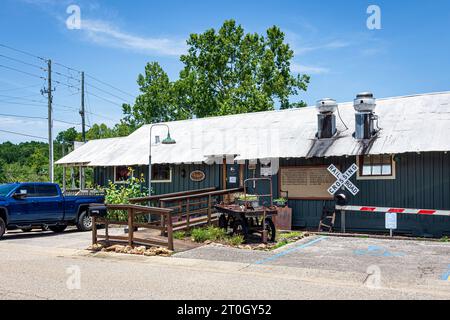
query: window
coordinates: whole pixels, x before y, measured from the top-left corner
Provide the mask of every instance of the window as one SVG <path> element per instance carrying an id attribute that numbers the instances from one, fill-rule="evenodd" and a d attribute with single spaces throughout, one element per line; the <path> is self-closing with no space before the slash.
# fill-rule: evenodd
<path id="1" fill-rule="evenodd" d="M 132 178 L 132 172 L 131 172 L 129 167 L 125 166 L 119 166 L 114 168 L 114 177 L 115 175 L 114 182 L 117 183 L 121 183 L 126 182 L 131 176 Z"/>
<path id="2" fill-rule="evenodd" d="M 8 195 L 16 186 L 15 184 L 3 184 L 5 185 L 0 185 L 0 196 L 4 197 Z"/>
<path id="3" fill-rule="evenodd" d="M 358 179 L 395 179 L 395 163 L 392 155 L 372 155 L 368 156 L 360 156 L 358 160 L 359 164 L 359 170 Z"/>
<path id="4" fill-rule="evenodd" d="M 32 196 L 37 197 L 57 197 L 58 195 L 58 191 L 55 185 L 36 185 L 35 188 L 35 194 Z"/>
<path id="5" fill-rule="evenodd" d="M 171 169 L 169 165 L 152 165 L 152 182 L 171 182 L 172 180 L 172 173 Z"/>
<path id="6" fill-rule="evenodd" d="M 16 193 L 25 194 L 27 194 L 28 197 L 33 197 L 37 194 L 35 194 L 35 189 L 34 185 L 21 185 L 16 191 Z"/>

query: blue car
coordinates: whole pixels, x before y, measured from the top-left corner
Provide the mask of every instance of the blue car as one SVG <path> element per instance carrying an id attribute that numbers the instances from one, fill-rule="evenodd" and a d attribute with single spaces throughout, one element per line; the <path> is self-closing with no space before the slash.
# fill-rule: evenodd
<path id="1" fill-rule="evenodd" d="M 50 183 L 14 183 L 0 185 L 0 239 L 7 230 L 21 229 L 24 231 L 30 231 L 34 228 L 48 229 L 58 233 L 62 232 L 70 225 L 75 225 L 81 231 L 88 231 L 92 229 L 92 219 L 89 215 L 88 209 L 90 204 L 99 204 L 104 203 L 104 195 L 98 195 L 90 196 L 80 195 L 69 196 L 63 194 L 58 184 Z"/>

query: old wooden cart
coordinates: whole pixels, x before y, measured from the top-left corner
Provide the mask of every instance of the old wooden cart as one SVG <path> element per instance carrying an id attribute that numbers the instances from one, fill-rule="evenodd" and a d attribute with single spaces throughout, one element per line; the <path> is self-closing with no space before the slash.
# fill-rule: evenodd
<path id="1" fill-rule="evenodd" d="M 262 242 L 267 243 L 267 241 L 275 242 L 276 230 L 272 220 L 272 216 L 277 214 L 277 210 L 275 206 L 273 206 L 273 196 L 271 178 L 252 178 L 244 181 L 244 194 L 245 196 L 243 204 L 230 204 L 232 205 L 220 204 L 216 205 L 215 208 L 220 214 L 219 221 L 219 227 L 226 229 L 229 227 L 233 229 L 233 233 L 242 235 L 247 239 L 252 234 L 256 233 L 261 235 Z M 247 201 L 247 188 L 249 181 L 255 184 L 254 188 L 256 192 L 256 185 L 264 182 L 268 182 L 270 189 L 270 194 L 255 194 L 254 197 L 256 197 L 258 201 Z M 269 198 L 270 200 L 267 204 L 260 206 L 259 203 L 261 198 Z"/>

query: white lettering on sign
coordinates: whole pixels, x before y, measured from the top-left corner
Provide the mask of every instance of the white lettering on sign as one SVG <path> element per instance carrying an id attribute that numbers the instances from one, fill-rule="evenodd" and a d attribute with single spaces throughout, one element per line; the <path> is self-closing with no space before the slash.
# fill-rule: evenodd
<path id="1" fill-rule="evenodd" d="M 397 213 L 386 213 L 385 217 L 385 221 L 386 229 L 391 230 L 396 230 L 397 228 Z"/>
<path id="2" fill-rule="evenodd" d="M 342 173 L 336 166 L 332 165 L 328 166 L 328 171 L 338 180 L 327 190 L 331 195 L 335 195 L 338 190 L 344 187 L 354 196 L 359 193 L 360 190 L 349 180 L 353 175 L 357 173 L 359 169 L 357 165 L 353 164 L 345 173 Z"/>

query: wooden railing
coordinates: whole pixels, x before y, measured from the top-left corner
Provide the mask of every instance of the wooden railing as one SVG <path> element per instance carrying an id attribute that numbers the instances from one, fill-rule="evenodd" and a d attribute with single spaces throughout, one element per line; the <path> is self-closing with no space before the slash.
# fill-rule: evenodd
<path id="1" fill-rule="evenodd" d="M 108 212 L 115 211 L 127 212 L 127 221 L 114 221 L 107 218 L 101 218 L 93 217 L 92 242 L 93 244 L 97 244 L 99 239 L 103 239 L 107 242 L 111 241 L 118 242 L 125 242 L 130 246 L 134 246 L 134 244 L 157 246 L 167 246 L 169 250 L 174 250 L 173 235 L 172 216 L 171 214 L 173 210 L 169 208 L 162 208 L 148 207 L 130 204 L 126 204 L 122 205 L 106 205 Z M 167 234 L 167 240 L 153 237 L 141 238 L 135 237 L 134 231 L 137 226 L 137 228 L 156 229 Z M 163 226 L 155 223 L 150 223 L 136 222 L 135 218 L 139 216 L 145 216 L 147 215 L 159 215 L 165 223 Z M 119 225 L 128 226 L 128 236 L 123 236 L 109 235 L 109 225 Z M 97 224 L 105 224 L 105 235 L 98 235 Z"/>
<path id="2" fill-rule="evenodd" d="M 227 190 L 211 191 L 197 194 L 178 196 L 163 198 L 159 199 L 161 208 L 169 208 L 173 210 L 171 215 L 175 221 L 172 222 L 173 230 L 184 230 L 204 224 L 210 225 L 218 219 L 214 206 L 216 204 L 235 193 L 242 192 L 244 188 L 236 188 Z M 162 230 L 161 235 L 165 234 L 167 231 L 165 228 L 165 217 L 162 217 L 161 226 Z"/>
<path id="3" fill-rule="evenodd" d="M 195 190 L 191 190 L 178 192 L 166 194 L 157 195 L 130 199 L 130 203 L 135 204 L 142 204 L 155 203 L 158 207 L 160 204 L 160 199 L 165 198 L 175 197 L 182 196 L 186 196 L 190 195 L 199 194 L 216 190 L 216 187 L 211 187 L 209 188 L 199 189 Z"/>

